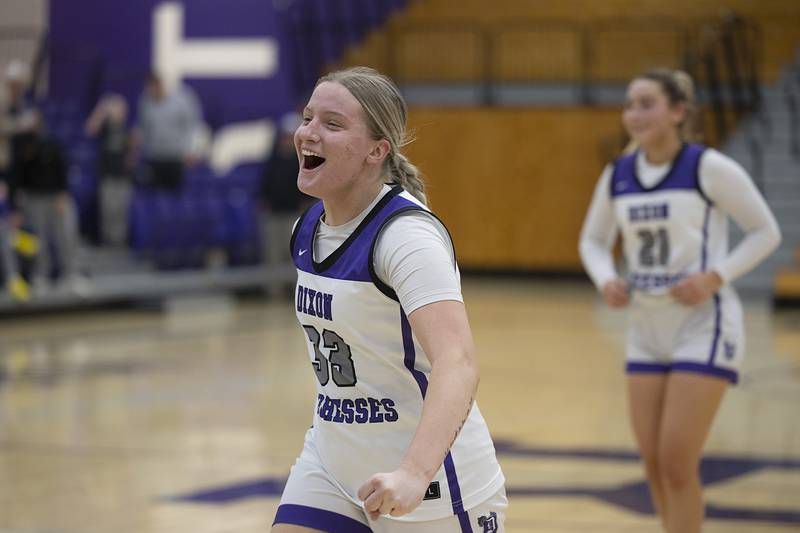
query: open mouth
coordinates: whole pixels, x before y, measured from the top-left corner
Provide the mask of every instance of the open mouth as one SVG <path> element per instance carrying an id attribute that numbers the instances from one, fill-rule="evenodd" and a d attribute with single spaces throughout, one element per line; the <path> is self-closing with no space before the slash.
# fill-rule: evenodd
<path id="1" fill-rule="evenodd" d="M 309 150 L 303 149 L 301 152 L 303 157 L 302 164 L 302 168 L 306 170 L 312 170 L 317 168 L 325 162 L 325 158 Z"/>

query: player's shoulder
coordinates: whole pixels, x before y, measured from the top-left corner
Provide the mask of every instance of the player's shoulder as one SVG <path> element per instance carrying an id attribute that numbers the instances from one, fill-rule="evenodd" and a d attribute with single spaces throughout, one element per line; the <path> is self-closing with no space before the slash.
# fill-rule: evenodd
<path id="1" fill-rule="evenodd" d="M 700 172 L 704 174 L 723 175 L 731 173 L 747 173 L 741 164 L 731 157 L 712 147 L 705 147 L 700 160 Z"/>

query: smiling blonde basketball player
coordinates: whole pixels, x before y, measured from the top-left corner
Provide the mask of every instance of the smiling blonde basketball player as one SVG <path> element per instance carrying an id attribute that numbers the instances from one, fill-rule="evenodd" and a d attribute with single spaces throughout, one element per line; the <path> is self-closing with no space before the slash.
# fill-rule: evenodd
<path id="1" fill-rule="evenodd" d="M 473 400 L 478 382 L 478 370 L 452 245 L 446 229 L 426 208 L 423 186 L 416 169 L 400 151 L 405 141 L 406 107 L 395 85 L 387 78 L 370 69 L 356 68 L 330 74 L 320 79 L 306 107 L 294 139 L 301 166 L 297 184 L 304 193 L 322 199 L 300 218 L 292 235 L 291 250 L 298 273 L 296 312 L 306 338 L 318 392 L 313 427 L 307 432 L 304 449 L 292 469 L 272 528 L 275 533 L 310 531 L 439 533 L 502 531 L 506 504 L 504 481 L 485 422 Z"/>

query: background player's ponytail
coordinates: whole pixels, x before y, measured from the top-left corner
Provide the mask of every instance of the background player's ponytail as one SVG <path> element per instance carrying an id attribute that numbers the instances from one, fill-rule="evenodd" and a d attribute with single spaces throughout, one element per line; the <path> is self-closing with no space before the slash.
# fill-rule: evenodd
<path id="1" fill-rule="evenodd" d="M 413 140 L 407 137 L 406 131 L 407 121 L 407 107 L 398 88 L 389 78 L 373 69 L 365 67 L 355 67 L 331 73 L 318 79 L 317 85 L 323 82 L 334 82 L 342 85 L 354 96 L 364 109 L 367 125 L 374 140 L 385 139 L 390 143 L 390 151 L 384 162 L 384 172 L 390 176 L 393 182 L 399 184 L 423 203 L 427 203 L 424 188 L 424 183 L 418 169 L 401 152 L 401 148 Z"/>
<path id="2" fill-rule="evenodd" d="M 696 140 L 696 121 L 698 111 L 696 101 L 694 83 L 690 75 L 681 70 L 665 69 L 652 69 L 637 78 L 642 79 L 648 79 L 658 83 L 666 95 L 671 105 L 684 104 L 686 109 L 684 120 L 679 126 L 679 136 L 686 141 Z"/>

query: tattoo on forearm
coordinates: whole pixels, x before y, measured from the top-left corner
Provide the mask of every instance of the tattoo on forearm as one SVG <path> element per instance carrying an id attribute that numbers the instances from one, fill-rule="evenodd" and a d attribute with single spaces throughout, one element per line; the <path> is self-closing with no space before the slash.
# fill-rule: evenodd
<path id="1" fill-rule="evenodd" d="M 456 430 L 454 435 L 449 446 L 448 445 L 448 450 L 451 448 L 459 434 L 465 423 L 470 413 L 475 399 L 471 396 L 467 405 L 466 411 L 461 422 Z"/>

